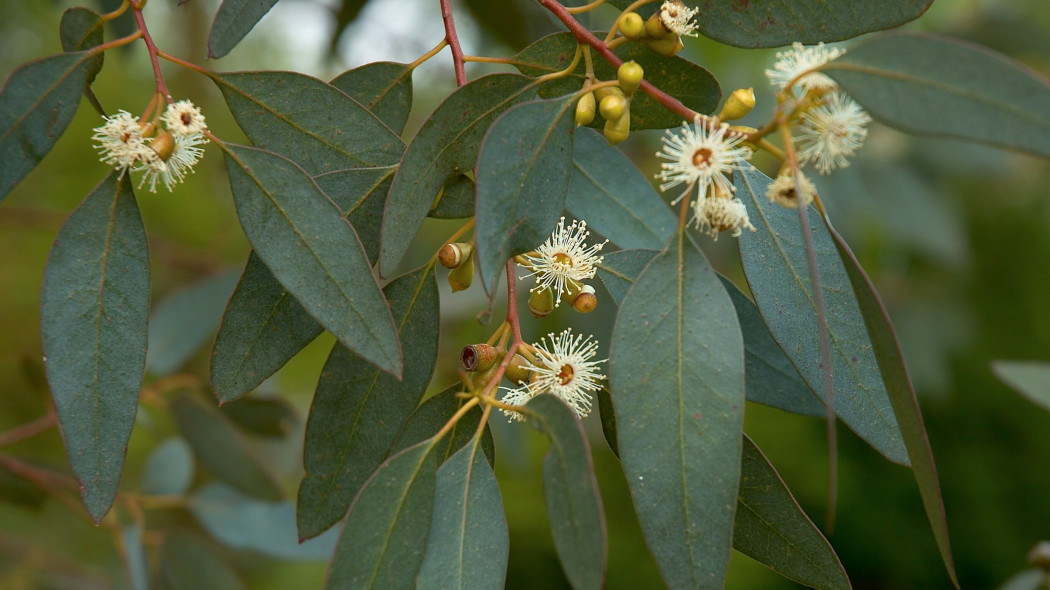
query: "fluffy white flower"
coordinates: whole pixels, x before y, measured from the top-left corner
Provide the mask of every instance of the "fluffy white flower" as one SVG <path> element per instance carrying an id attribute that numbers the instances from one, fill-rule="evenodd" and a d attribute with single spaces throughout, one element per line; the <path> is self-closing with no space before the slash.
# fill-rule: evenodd
<path id="1" fill-rule="evenodd" d="M 661 163 L 662 171 L 655 177 L 662 182 L 659 190 L 664 191 L 683 184 L 687 187 L 671 204 L 676 204 L 696 186 L 698 190 L 698 200 L 702 200 L 711 192 L 732 193 L 735 189 L 726 174 L 741 168 L 741 163 L 751 157 L 751 149 L 742 144 L 742 137 L 728 134 L 729 126 L 722 123 L 713 133 L 708 131 L 699 116 L 691 126 L 684 123 L 678 134 L 667 130 L 663 139 L 664 144 L 657 156 L 671 162 Z"/>
<path id="2" fill-rule="evenodd" d="M 845 50 L 838 48 L 825 47 L 823 43 L 808 47 L 797 42 L 792 45 L 792 50 L 776 53 L 777 60 L 774 65 L 773 69 L 767 69 L 765 73 L 773 86 L 782 89 L 794 80 L 796 84 L 806 90 L 835 88 L 837 84 L 829 77 L 819 72 L 806 73 L 843 55 Z"/>
<path id="3" fill-rule="evenodd" d="M 91 138 L 97 142 L 94 147 L 99 153 L 102 162 L 124 173 L 127 169 L 143 161 L 152 155 L 152 150 L 146 145 L 138 118 L 122 110 L 113 116 L 105 117 L 105 124 L 94 129 L 95 133 Z"/>
<path id="4" fill-rule="evenodd" d="M 500 388 L 507 392 L 500 401 L 508 405 L 520 407 L 525 405 L 535 395 L 527 385 L 521 387 L 512 389 L 508 388 Z M 500 408 L 501 412 L 508 417 L 509 421 L 525 421 L 525 415 L 519 412 Z"/>
<path id="5" fill-rule="evenodd" d="M 575 221 L 566 229 L 563 216 L 553 234 L 537 249 L 536 253 L 524 255 L 532 272 L 523 278 L 536 276 L 536 285 L 530 290 L 537 291 L 550 287 L 555 296 L 555 306 L 560 305 L 561 294 L 582 288 L 582 281 L 595 277 L 596 265 L 602 261 L 603 257 L 598 255 L 606 242 L 587 247 L 584 242 L 590 234 L 586 229 L 586 221 Z"/>
<path id="6" fill-rule="evenodd" d="M 820 174 L 829 174 L 833 169 L 849 166 L 848 160 L 863 143 L 867 135 L 866 125 L 871 122 L 871 118 L 858 104 L 845 94 L 837 92 L 826 97 L 823 104 L 804 113 L 796 131 L 796 138 L 800 166 L 813 161 Z"/>
<path id="7" fill-rule="evenodd" d="M 786 208 L 797 208 L 800 202 L 796 188 L 795 178 L 789 168 L 780 173 L 774 182 L 767 186 L 767 196 L 770 201 Z M 811 181 L 799 171 L 798 185 L 802 192 L 802 203 L 807 206 L 813 201 L 816 190 Z"/>
<path id="8" fill-rule="evenodd" d="M 135 170 L 145 172 L 139 183 L 139 188 L 148 183 L 150 191 L 155 193 L 158 181 L 162 182 L 169 191 L 173 190 L 174 185 L 183 182 L 185 175 L 193 172 L 193 167 L 200 159 L 203 153 L 203 148 L 197 147 L 209 141 L 200 133 L 188 135 L 170 135 L 175 145 L 166 161 L 152 147 L 146 147 L 151 152 Z M 155 143 L 163 135 L 153 140 Z"/>
<path id="9" fill-rule="evenodd" d="M 169 104 L 162 117 L 165 127 L 175 136 L 182 135 L 186 136 L 203 134 L 207 127 L 205 119 L 200 110 L 189 100 L 182 100 L 172 104 Z"/>
<path id="10" fill-rule="evenodd" d="M 727 193 L 718 193 L 702 200 L 698 199 L 692 204 L 693 212 L 693 222 L 697 229 L 717 240 L 719 233 L 730 230 L 732 237 L 740 237 L 743 228 L 753 231 L 757 230 L 750 223 L 746 207 L 740 199 L 733 197 Z"/>
<path id="11" fill-rule="evenodd" d="M 690 8 L 680 1 L 676 0 L 668 0 L 663 3 L 659 10 L 659 18 L 664 27 L 672 33 L 678 36 L 689 36 L 696 37 L 697 24 L 692 20 L 699 10 L 699 8 Z"/>
<path id="12" fill-rule="evenodd" d="M 598 366 L 608 359 L 592 360 L 597 353 L 598 344 L 591 336 L 573 335 L 569 327 L 556 337 L 552 332 L 536 345 L 536 363 L 527 362 L 525 366 L 532 371 L 532 378 L 522 387 L 508 391 L 502 401 L 511 405 L 520 406 L 536 395 L 547 393 L 554 395 L 566 403 L 581 417 L 587 416 L 592 408 L 592 393 L 600 389 L 604 375 L 598 372 Z M 520 413 L 507 410 L 502 411 L 512 419 L 523 419 Z"/>

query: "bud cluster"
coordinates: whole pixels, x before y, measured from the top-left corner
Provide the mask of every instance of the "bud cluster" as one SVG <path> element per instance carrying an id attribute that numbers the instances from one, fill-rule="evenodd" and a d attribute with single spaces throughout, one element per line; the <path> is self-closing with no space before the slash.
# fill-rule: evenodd
<path id="1" fill-rule="evenodd" d="M 623 62 L 618 70 L 616 85 L 601 86 L 595 90 L 585 92 L 577 102 L 575 120 L 577 125 L 587 125 L 594 121 L 596 112 L 605 120 L 604 135 L 613 146 L 627 138 L 630 130 L 630 106 L 632 98 L 640 86 L 644 75 L 642 67 L 634 61 Z M 584 89 L 594 85 L 590 77 Z"/>

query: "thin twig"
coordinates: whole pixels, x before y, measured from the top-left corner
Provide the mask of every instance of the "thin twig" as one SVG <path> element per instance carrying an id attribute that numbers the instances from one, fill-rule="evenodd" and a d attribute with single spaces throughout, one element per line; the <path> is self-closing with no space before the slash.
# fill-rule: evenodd
<path id="1" fill-rule="evenodd" d="M 0 447 L 7 446 L 36 435 L 45 431 L 53 427 L 57 424 L 57 419 L 55 413 L 51 412 L 46 415 L 34 421 L 18 426 L 0 434 Z"/>
<path id="2" fill-rule="evenodd" d="M 453 58 L 456 79 L 458 86 L 463 86 L 466 82 L 466 78 L 464 66 L 464 55 L 456 31 L 451 4 L 451 0 L 440 0 L 441 11 L 446 35 L 446 39 L 451 49 Z"/>
<path id="3" fill-rule="evenodd" d="M 158 56 L 158 50 L 149 33 L 142 12 L 142 7 L 138 5 L 132 5 L 132 9 L 138 28 L 147 47 L 151 64 L 153 69 L 156 83 L 156 91 L 163 96 L 167 101 L 172 102 L 171 94 L 166 85 L 164 79 L 159 63 Z"/>

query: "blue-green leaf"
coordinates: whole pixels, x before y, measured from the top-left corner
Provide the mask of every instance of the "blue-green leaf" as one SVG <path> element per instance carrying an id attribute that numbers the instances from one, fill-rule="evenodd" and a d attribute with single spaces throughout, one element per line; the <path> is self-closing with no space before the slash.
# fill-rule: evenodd
<path id="1" fill-rule="evenodd" d="M 475 258 L 486 291 L 492 296 L 507 260 L 515 255 L 533 250 L 540 246 L 556 225 L 564 207 L 572 170 L 573 134 L 575 127 L 572 116 L 574 101 L 570 98 L 528 102 L 511 107 L 493 123 L 482 144 L 477 163 L 477 210 L 475 230 Z"/>
<path id="2" fill-rule="evenodd" d="M 465 402 L 456 395 L 465 390 L 464 384 L 458 382 L 427 399 L 416 408 L 404 423 L 394 445 L 392 454 L 433 436 L 449 421 Z M 441 441 L 435 444 L 438 462 L 443 463 L 452 455 L 472 440 L 479 424 L 482 413 L 481 408 L 476 406 L 463 415 Z M 481 442 L 482 449 L 490 464 L 494 464 L 495 456 L 494 445 L 490 429 L 487 424 Z"/>
<path id="3" fill-rule="evenodd" d="M 123 527 L 121 535 L 124 551 L 124 557 L 133 590 L 149 590 L 149 569 L 147 553 L 142 538 L 142 529 L 139 523 Z"/>
<path id="4" fill-rule="evenodd" d="M 118 180 L 116 173 L 108 175 L 70 216 L 54 242 L 45 271 L 41 299 L 42 336 L 48 380 L 73 472 L 82 485 L 82 496 L 92 518 L 97 522 L 106 514 L 116 494 L 128 442 L 135 419 L 146 357 L 150 278 L 148 243 L 128 176 Z"/>
<path id="5" fill-rule="evenodd" d="M 195 465 L 193 454 L 191 448 L 183 438 L 172 436 L 163 441 L 154 449 L 143 470 L 141 478 L 141 491 L 146 494 L 161 495 L 176 495 L 185 493 L 189 488 L 194 477 Z"/>
<path id="6" fill-rule="evenodd" d="M 322 193 L 310 177 L 292 162 L 276 154 L 248 147 L 229 145 L 227 155 L 227 167 L 241 225 L 255 250 L 285 288 L 294 295 L 313 317 L 343 344 L 365 359 L 391 374 L 401 375 L 402 360 L 396 329 L 360 241 L 337 207 Z"/>
<path id="7" fill-rule="evenodd" d="M 992 370 L 1003 382 L 1032 402 L 1050 411 L 1050 363 L 1030 361 L 1011 361 L 999 360 L 992 363 Z"/>
<path id="8" fill-rule="evenodd" d="M 275 5 L 278 0 L 223 0 L 213 21 L 208 40 L 208 57 L 214 59 L 220 58 L 226 55 L 245 37 L 263 16 Z"/>
<path id="9" fill-rule="evenodd" d="M 744 272 L 758 308 L 771 334 L 813 391 L 824 392 L 819 343 L 818 322 L 810 284 L 808 267 L 797 211 L 771 204 L 766 196 L 766 187 L 773 181 L 749 165 L 736 176 L 737 195 L 744 203 L 756 232 L 740 236 L 739 245 Z M 857 434 L 890 460 L 907 466 L 908 456 L 854 291 L 834 243 L 818 214 L 810 207 L 808 212 L 825 301 L 831 350 L 835 413 Z"/>
<path id="10" fill-rule="evenodd" d="M 103 27 L 105 23 L 99 14 L 87 8 L 81 7 L 72 7 L 63 12 L 60 24 L 60 40 L 64 51 L 68 52 L 85 51 L 102 44 L 104 40 Z M 104 64 L 104 53 L 100 52 L 93 57 L 85 84 L 89 86 Z"/>
<path id="11" fill-rule="evenodd" d="M 620 455 L 641 527 L 666 583 L 673 588 L 715 588 L 723 585 L 728 565 L 739 478 L 742 427 L 744 407 L 744 345 L 733 306 L 716 274 L 699 250 L 679 233 L 643 270 L 620 304 L 612 336 L 609 376 L 615 412 Z"/>
<path id="12" fill-rule="evenodd" d="M 402 133 L 411 111 L 413 90 L 412 79 L 413 69 L 407 64 L 388 62 L 372 62 L 344 72 L 331 81 L 331 85 L 341 90 L 359 102 L 397 133 Z"/>
<path id="13" fill-rule="evenodd" d="M 157 376 L 164 376 L 177 370 L 202 346 L 212 337 L 221 320 L 225 304 L 236 284 L 237 273 L 225 273 L 200 282 L 175 293 L 156 306 L 150 318 L 149 343 L 146 365 L 149 372 Z"/>

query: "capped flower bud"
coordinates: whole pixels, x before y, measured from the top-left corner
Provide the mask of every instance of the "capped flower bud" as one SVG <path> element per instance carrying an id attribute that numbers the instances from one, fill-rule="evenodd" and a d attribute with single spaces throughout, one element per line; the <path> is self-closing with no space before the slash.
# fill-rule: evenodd
<path id="1" fill-rule="evenodd" d="M 580 97 L 577 103 L 575 114 L 575 122 L 577 126 L 587 125 L 593 121 L 595 117 L 596 107 L 596 100 L 593 92 L 589 92 Z"/>
<path id="2" fill-rule="evenodd" d="M 466 260 L 449 272 L 447 280 L 453 292 L 464 290 L 471 286 L 474 274 L 474 262 L 472 253 L 467 255 Z"/>
<path id="3" fill-rule="evenodd" d="M 537 318 L 545 317 L 551 313 L 555 307 L 554 294 L 550 287 L 546 287 L 538 290 L 531 291 L 528 303 L 530 311 Z"/>
<path id="4" fill-rule="evenodd" d="M 561 301 L 571 304 L 582 291 L 584 289 L 589 287 L 582 282 L 570 281 L 566 281 L 560 296 Z"/>
<path id="5" fill-rule="evenodd" d="M 613 95 L 617 95 L 623 98 L 624 94 L 623 91 L 617 86 L 604 86 L 594 91 L 596 97 L 598 101 L 603 100 L 606 96 Z"/>
<path id="6" fill-rule="evenodd" d="M 719 114 L 718 118 L 722 120 L 734 120 L 742 118 L 748 114 L 754 107 L 756 102 L 753 87 L 745 89 L 738 89 L 731 93 Z"/>
<path id="7" fill-rule="evenodd" d="M 612 120 L 619 119 L 624 113 L 626 102 L 624 98 L 618 95 L 610 94 L 603 98 L 599 105 L 599 110 L 603 118 L 607 120 Z"/>
<path id="8" fill-rule="evenodd" d="M 669 37 L 651 40 L 646 43 L 658 54 L 668 57 L 674 56 L 685 47 L 680 38 L 676 36 Z"/>
<path id="9" fill-rule="evenodd" d="M 645 33 L 645 23 L 639 14 L 635 12 L 626 12 L 621 15 L 618 27 L 621 34 L 629 39 L 636 40 L 642 37 Z"/>
<path id="10" fill-rule="evenodd" d="M 163 132 L 154 139 L 149 145 L 161 160 L 167 162 L 171 157 L 175 148 L 175 141 L 171 133 L 167 132 Z"/>
<path id="11" fill-rule="evenodd" d="M 649 17 L 649 18 L 645 23 L 645 34 L 652 39 L 659 39 L 670 38 L 673 36 L 671 31 L 661 22 L 659 10 L 657 11 Z"/>
<path id="12" fill-rule="evenodd" d="M 627 96 L 631 96 L 638 88 L 643 78 L 644 74 L 643 68 L 636 62 L 632 60 L 622 63 L 618 70 L 618 80 L 620 87 Z"/>
<path id="13" fill-rule="evenodd" d="M 462 368 L 467 371 L 485 371 L 494 366 L 500 359 L 501 355 L 499 350 L 487 344 L 475 344 L 464 347 L 461 352 L 460 363 Z"/>
<path id="14" fill-rule="evenodd" d="M 473 250 L 473 245 L 469 243 L 447 243 L 439 250 L 438 257 L 440 263 L 446 268 L 452 269 L 456 268 L 465 262 L 472 256 Z"/>
<path id="15" fill-rule="evenodd" d="M 528 362 L 524 357 L 519 354 L 515 354 L 509 362 L 505 371 L 504 376 L 514 384 L 521 384 L 528 383 L 533 375 Z"/>
<path id="16" fill-rule="evenodd" d="M 630 129 L 630 119 L 629 110 L 626 110 L 620 118 L 613 120 L 607 120 L 604 127 L 604 135 L 611 145 L 615 145 L 623 141 L 628 137 Z"/>
<path id="17" fill-rule="evenodd" d="M 576 297 L 573 302 L 573 306 L 576 311 L 582 313 L 590 313 L 597 307 L 597 299 L 593 287 L 589 285 L 584 285 Z"/>

